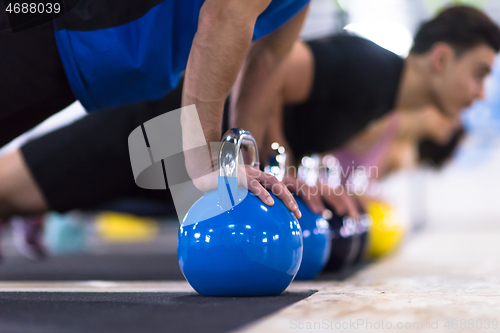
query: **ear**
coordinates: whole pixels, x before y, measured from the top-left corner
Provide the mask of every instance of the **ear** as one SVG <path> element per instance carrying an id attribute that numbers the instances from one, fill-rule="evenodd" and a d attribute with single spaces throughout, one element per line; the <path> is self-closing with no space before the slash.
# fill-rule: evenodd
<path id="1" fill-rule="evenodd" d="M 455 52 L 448 44 L 441 42 L 434 44 L 430 51 L 430 58 L 431 68 L 434 73 L 442 73 L 445 69 L 451 62 L 455 57 Z"/>

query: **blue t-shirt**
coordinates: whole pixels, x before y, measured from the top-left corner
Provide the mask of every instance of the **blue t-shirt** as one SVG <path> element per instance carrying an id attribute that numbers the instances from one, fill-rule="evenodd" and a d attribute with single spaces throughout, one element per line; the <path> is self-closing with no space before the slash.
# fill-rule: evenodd
<path id="1" fill-rule="evenodd" d="M 101 109 L 159 99 L 175 88 L 186 66 L 194 36 L 197 30 L 199 12 L 205 0 L 149 0 L 151 8 L 145 7 L 148 1 L 138 4 L 131 0 L 123 0 L 119 2 L 115 0 L 80 0 L 79 6 L 57 21 L 55 34 L 60 56 L 70 84 L 77 98 L 90 113 Z M 303 9 L 309 0 L 273 0 L 269 6 L 259 17 L 256 23 L 253 36 L 254 41 L 276 30 Z M 131 3 L 130 10 L 123 7 Z M 110 6 L 101 5 L 107 1 Z"/>

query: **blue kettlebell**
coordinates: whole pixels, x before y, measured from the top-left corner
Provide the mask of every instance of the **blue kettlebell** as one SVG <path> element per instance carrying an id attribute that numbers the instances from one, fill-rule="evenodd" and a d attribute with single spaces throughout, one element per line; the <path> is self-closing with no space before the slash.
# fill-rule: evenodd
<path id="1" fill-rule="evenodd" d="M 331 245 L 330 238 L 330 231 L 328 222 L 319 214 L 313 213 L 299 197 L 295 197 L 302 216 L 299 221 L 302 230 L 303 240 L 303 254 L 301 266 L 294 280 L 312 280 L 322 271 L 330 256 Z"/>
<path id="2" fill-rule="evenodd" d="M 302 214 L 302 216 L 299 220 L 302 232 L 303 240 L 303 253 L 301 266 L 294 280 L 312 280 L 322 271 L 329 258 L 331 249 L 329 224 L 320 214 L 316 214 L 311 211 L 300 197 L 295 196 L 295 199 Z M 285 175 L 286 169 L 286 153 L 285 148 L 277 143 L 273 143 L 271 147 L 271 152 L 265 171 L 275 176 L 278 180 L 282 181 Z"/>
<path id="3" fill-rule="evenodd" d="M 199 294 L 211 296 L 260 296 L 281 294 L 289 285 L 299 269 L 303 250 L 301 229 L 297 219 L 279 199 L 271 194 L 275 202 L 274 206 L 267 206 L 260 199 L 243 187 L 238 185 L 237 171 L 239 154 L 242 146 L 252 153 L 253 165 L 258 165 L 258 153 L 255 141 L 248 131 L 231 129 L 224 136 L 219 153 L 220 173 L 217 189 L 204 195 L 190 208 L 183 220 L 179 229 L 177 251 L 180 268 L 188 282 Z"/>

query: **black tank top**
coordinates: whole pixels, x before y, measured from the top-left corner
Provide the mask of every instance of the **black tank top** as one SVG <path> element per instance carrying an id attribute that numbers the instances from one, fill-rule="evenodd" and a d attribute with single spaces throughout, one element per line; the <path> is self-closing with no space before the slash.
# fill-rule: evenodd
<path id="1" fill-rule="evenodd" d="M 314 153 L 325 152 L 340 146 L 357 133 L 363 129 L 372 121 L 384 115 L 393 109 L 404 64 L 404 59 L 368 40 L 358 37 L 347 35 L 336 35 L 330 37 L 314 40 L 307 43 L 313 54 L 315 66 L 313 85 L 309 99 L 302 104 L 286 106 L 284 113 L 284 125 L 285 135 L 292 150 L 297 158 Z"/>

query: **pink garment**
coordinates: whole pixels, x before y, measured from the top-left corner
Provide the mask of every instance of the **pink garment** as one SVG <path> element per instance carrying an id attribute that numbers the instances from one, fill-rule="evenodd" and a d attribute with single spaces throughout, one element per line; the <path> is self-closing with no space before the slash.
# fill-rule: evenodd
<path id="1" fill-rule="evenodd" d="M 378 169 L 381 165 L 384 156 L 387 150 L 397 133 L 400 123 L 400 116 L 398 112 L 392 111 L 390 115 L 388 127 L 379 138 L 370 151 L 363 155 L 358 155 L 351 152 L 345 147 L 342 147 L 332 152 L 333 156 L 337 158 L 340 164 L 340 175 L 342 184 L 345 184 L 347 180 L 353 174 L 355 170 L 361 170 L 362 166 L 370 178 L 378 176 Z"/>

